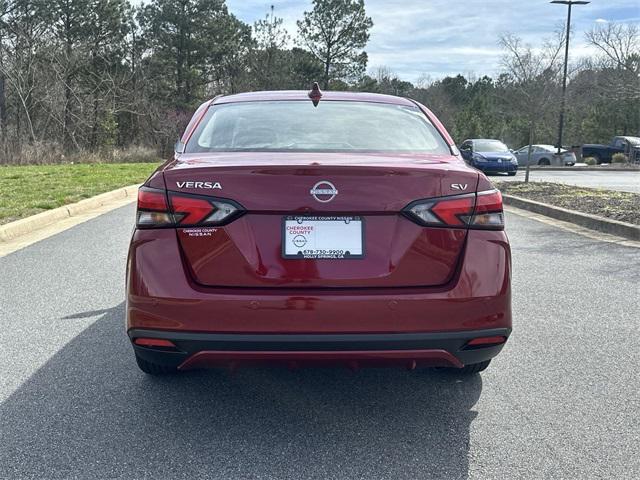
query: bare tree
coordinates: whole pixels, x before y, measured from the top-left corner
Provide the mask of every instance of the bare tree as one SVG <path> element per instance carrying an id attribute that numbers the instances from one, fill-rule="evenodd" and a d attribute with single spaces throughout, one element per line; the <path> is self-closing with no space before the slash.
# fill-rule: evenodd
<path id="1" fill-rule="evenodd" d="M 604 26 L 598 27 L 586 33 L 587 40 L 594 46 L 598 48 L 602 55 L 596 62 L 601 70 L 607 74 L 602 76 L 604 81 L 599 91 L 602 96 L 615 100 L 630 101 L 640 99 L 640 28 L 634 24 L 625 24 L 609 23 Z"/>
<path id="2" fill-rule="evenodd" d="M 596 47 L 617 67 L 628 70 L 636 74 L 640 73 L 640 30 L 637 24 L 630 24 L 608 23 L 604 26 L 597 27 L 586 33 L 586 37 L 589 42 Z"/>
<path id="3" fill-rule="evenodd" d="M 501 35 L 500 44 L 506 52 L 501 62 L 511 84 L 511 93 L 510 104 L 515 108 L 515 113 L 527 120 L 529 131 L 529 145 L 525 178 L 525 182 L 529 181 L 532 146 L 535 138 L 536 126 L 551 103 L 556 99 L 562 63 L 560 54 L 562 49 L 564 32 L 558 32 L 555 38 L 544 42 L 543 47 L 535 51 L 530 45 L 524 44 L 520 38 L 511 34 Z"/>

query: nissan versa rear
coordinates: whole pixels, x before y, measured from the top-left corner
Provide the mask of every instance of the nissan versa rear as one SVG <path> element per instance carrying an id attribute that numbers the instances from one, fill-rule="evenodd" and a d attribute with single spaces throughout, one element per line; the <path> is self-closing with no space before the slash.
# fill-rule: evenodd
<path id="1" fill-rule="evenodd" d="M 510 250 L 504 227 L 501 195 L 482 173 L 465 165 L 448 133 L 428 109 L 409 99 L 373 94 L 293 91 L 249 93 L 216 98 L 199 107 L 177 146 L 175 158 L 161 166 L 139 190 L 136 226 L 130 246 L 127 273 L 127 329 L 139 367 L 146 373 L 155 374 L 215 366 L 234 368 L 251 364 L 279 364 L 293 368 L 310 365 L 342 365 L 355 369 L 368 366 L 447 367 L 465 373 L 481 372 L 502 349 L 511 331 Z"/>

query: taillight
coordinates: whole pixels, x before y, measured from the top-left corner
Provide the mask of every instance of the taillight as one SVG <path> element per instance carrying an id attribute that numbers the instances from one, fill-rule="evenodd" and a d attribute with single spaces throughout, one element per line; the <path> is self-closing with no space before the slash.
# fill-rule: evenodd
<path id="1" fill-rule="evenodd" d="M 141 187 L 138 191 L 137 220 L 137 226 L 142 228 L 157 227 L 173 226 L 173 218 L 168 209 L 166 193 L 164 190 L 154 189 L 146 187 Z"/>
<path id="2" fill-rule="evenodd" d="M 195 226 L 216 225 L 227 223 L 241 214 L 242 210 L 240 206 L 234 202 L 227 200 L 217 199 L 209 197 L 188 195 L 170 192 L 170 201 L 177 227 Z"/>
<path id="3" fill-rule="evenodd" d="M 504 223 L 501 194 L 497 189 L 483 192 L 421 200 L 410 204 L 402 211 L 411 219 L 424 226 L 445 227 L 465 227 L 479 229 L 504 229 Z"/>
<path id="4" fill-rule="evenodd" d="M 477 193 L 476 205 L 473 218 L 471 222 L 471 226 L 476 228 L 499 229 L 504 228 L 504 219 L 501 194 L 499 190 L 491 190 Z"/>
<path id="5" fill-rule="evenodd" d="M 452 196 L 418 201 L 414 202 L 405 208 L 404 212 L 415 220 L 424 225 L 433 226 L 440 226 L 463 227 L 467 225 L 469 219 L 473 213 L 475 201 L 475 194 L 470 194 L 466 195 Z"/>
<path id="6" fill-rule="evenodd" d="M 145 187 L 141 187 L 138 192 L 137 226 L 141 228 L 184 227 L 220 225 L 228 223 L 244 212 L 238 204 L 229 200 L 171 192 L 166 192 L 162 190 Z"/>

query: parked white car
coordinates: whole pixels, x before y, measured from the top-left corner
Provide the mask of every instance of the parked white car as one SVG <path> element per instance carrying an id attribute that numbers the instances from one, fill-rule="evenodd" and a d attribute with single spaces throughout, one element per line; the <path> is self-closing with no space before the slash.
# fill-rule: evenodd
<path id="1" fill-rule="evenodd" d="M 576 157 L 574 153 L 565 149 L 562 149 L 560 155 L 557 154 L 557 147 L 550 145 L 533 145 L 532 148 L 531 161 L 531 165 L 554 166 L 573 166 L 576 162 Z M 522 147 L 514 152 L 520 166 L 527 166 L 528 152 L 529 146 L 527 145 Z"/>

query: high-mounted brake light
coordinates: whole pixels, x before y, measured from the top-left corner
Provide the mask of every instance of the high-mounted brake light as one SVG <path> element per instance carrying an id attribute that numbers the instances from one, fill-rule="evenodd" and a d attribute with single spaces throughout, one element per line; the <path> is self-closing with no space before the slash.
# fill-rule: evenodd
<path id="1" fill-rule="evenodd" d="M 497 190 L 489 190 L 491 191 L 421 200 L 409 204 L 403 211 L 411 219 L 425 226 L 444 227 L 465 227 L 477 229 L 504 229 L 504 223 L 501 193 Z"/>
<path id="2" fill-rule="evenodd" d="M 320 89 L 318 82 L 314 82 L 314 83 L 311 90 L 309 91 L 308 95 L 310 99 L 311 99 L 314 106 L 315 107 L 317 107 L 323 95 Z"/>
<path id="3" fill-rule="evenodd" d="M 241 206 L 230 200 L 220 199 L 196 195 L 192 195 L 174 192 L 168 192 L 168 201 L 166 191 L 147 187 L 140 187 L 138 194 L 137 227 L 142 228 L 185 227 L 220 225 L 225 224 L 234 219 L 244 212 Z"/>

